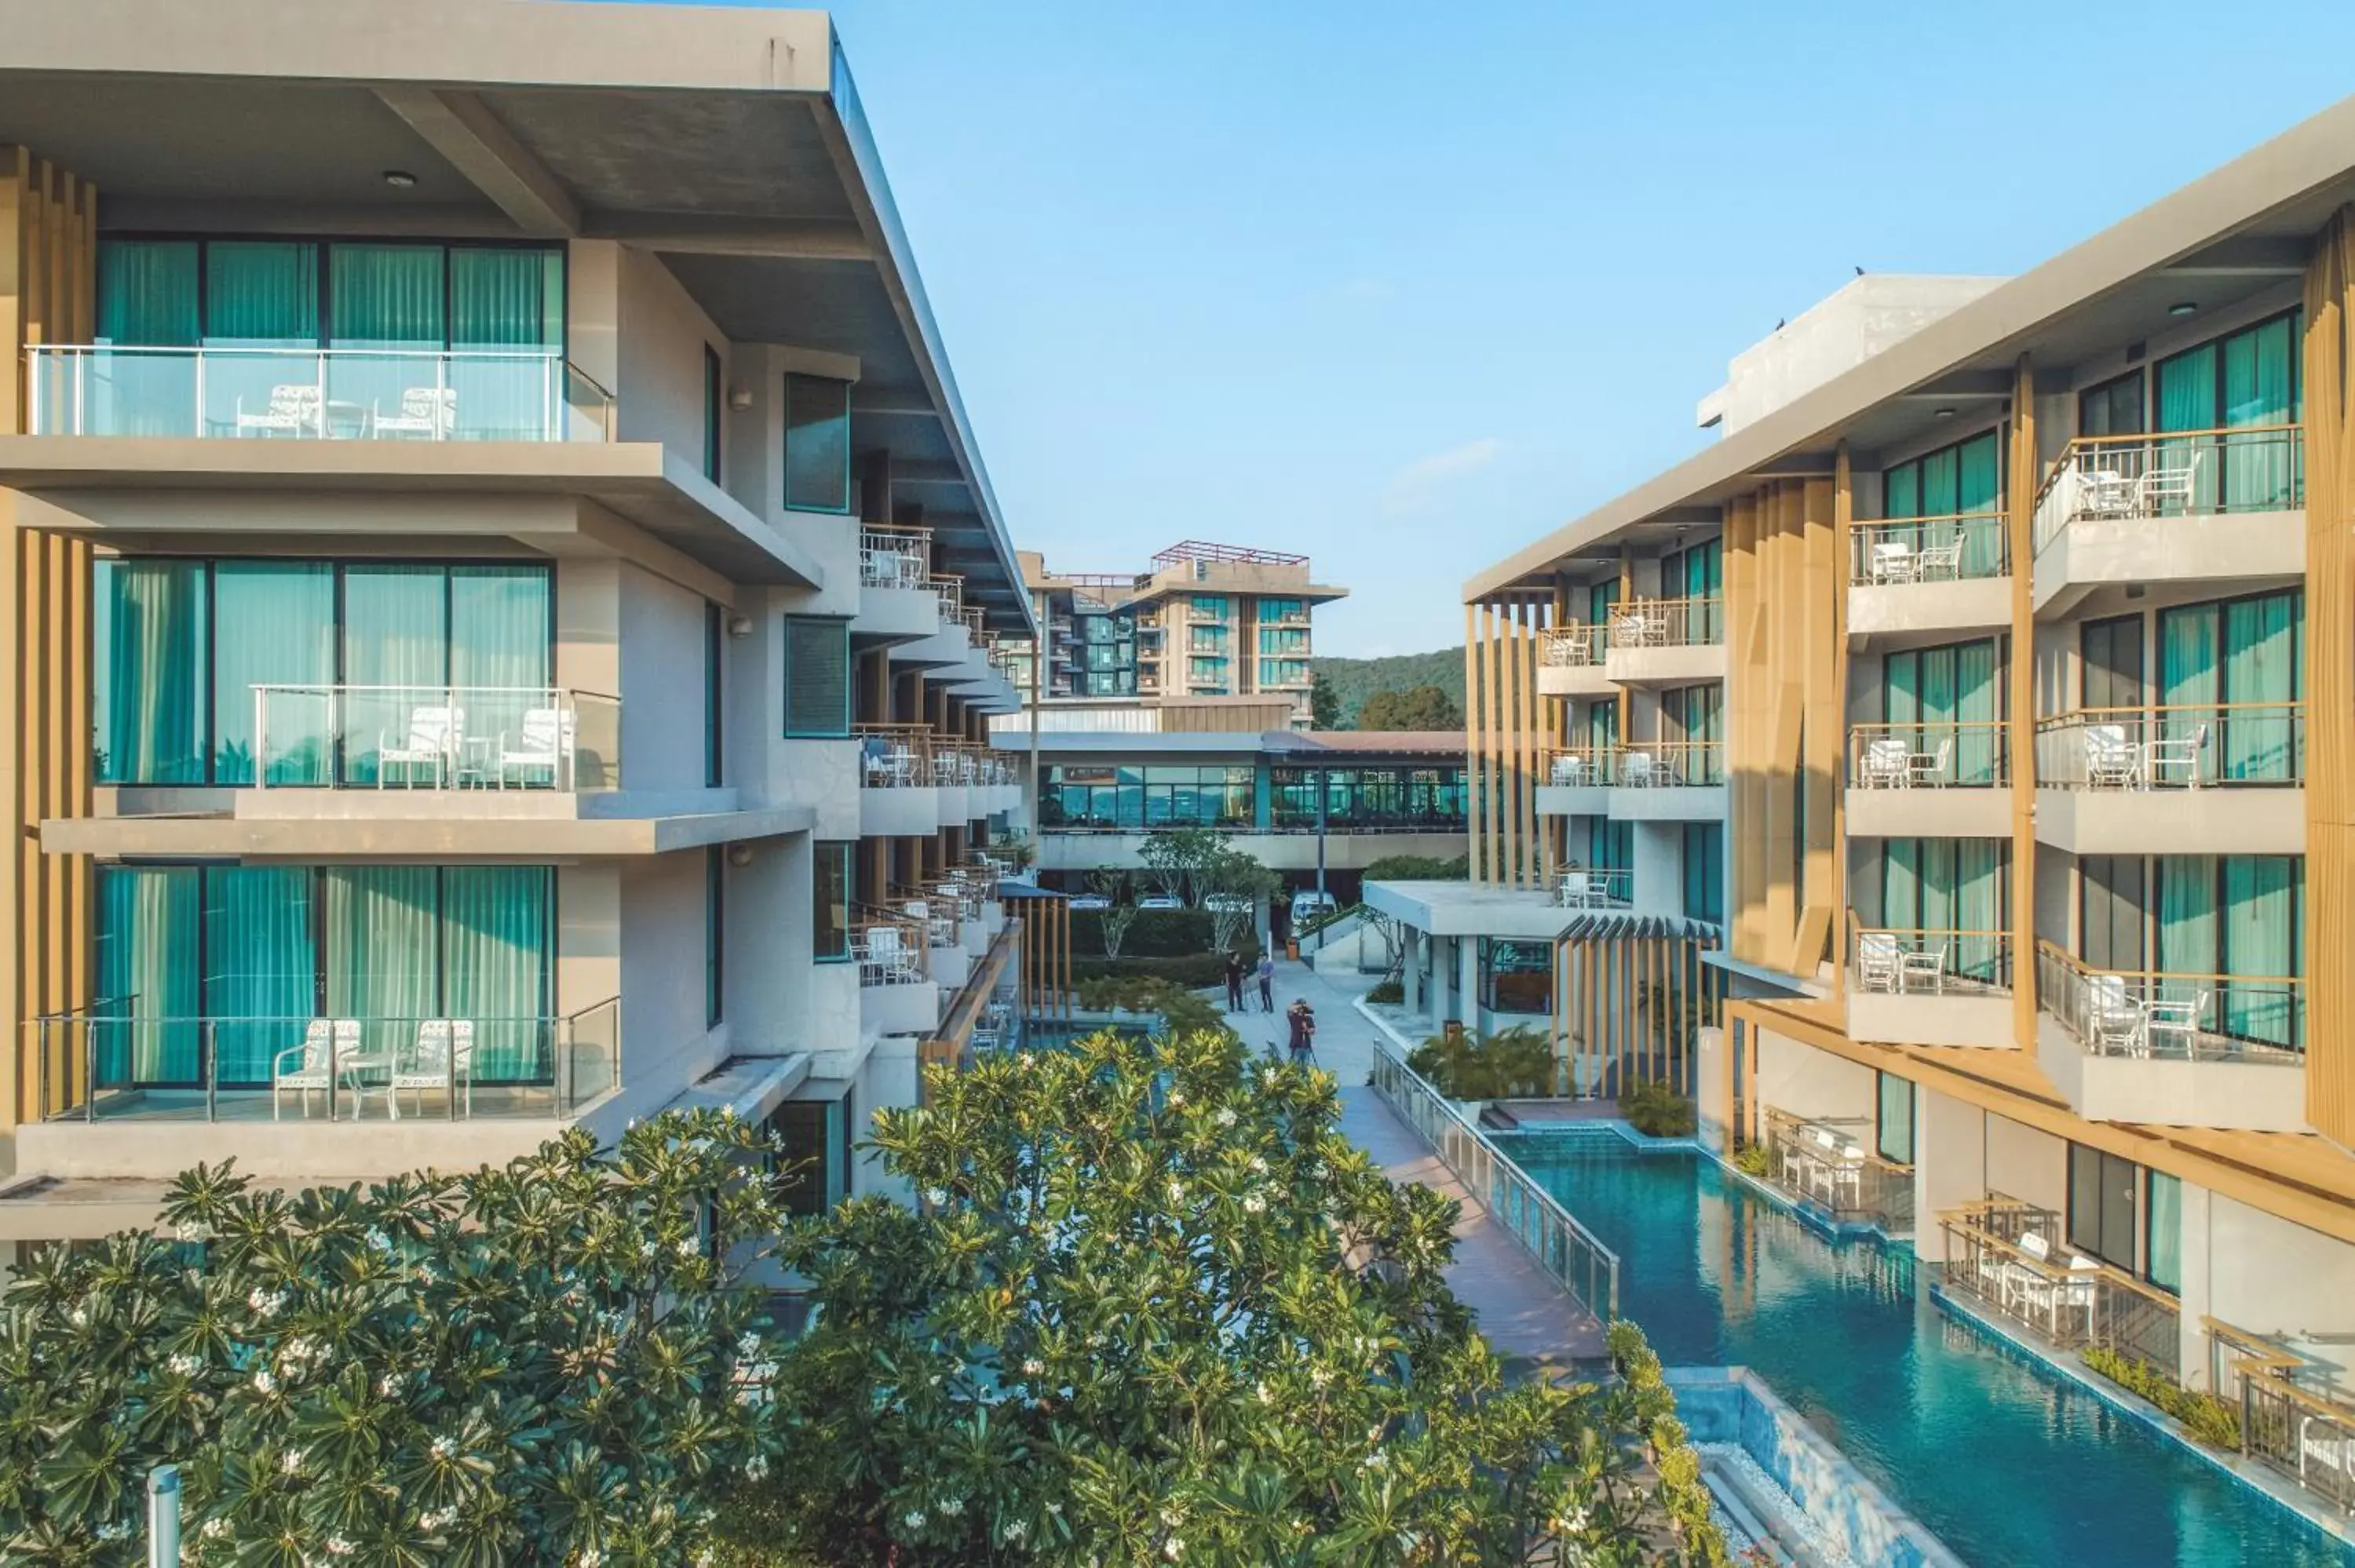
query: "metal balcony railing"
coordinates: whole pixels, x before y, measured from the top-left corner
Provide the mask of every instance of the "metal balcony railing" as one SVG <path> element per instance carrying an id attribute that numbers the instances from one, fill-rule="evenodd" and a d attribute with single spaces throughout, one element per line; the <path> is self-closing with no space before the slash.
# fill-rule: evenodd
<path id="1" fill-rule="evenodd" d="M 1996 1192 L 1982 1200 L 1939 1212 L 1946 1258 L 1942 1287 L 1968 1295 L 1981 1307 L 2031 1331 L 2056 1349 L 2109 1348 L 2179 1377 L 2179 1306 L 2174 1297 L 2067 1245 L 2059 1213 Z"/>
<path id="2" fill-rule="evenodd" d="M 2009 783 L 2009 726 L 2004 720 L 1932 720 L 1853 725 L 1849 730 L 1849 782 L 1853 789 L 1890 789 L 2004 786 Z"/>
<path id="3" fill-rule="evenodd" d="M 862 586 L 912 590 L 922 589 L 930 574 L 931 530 L 921 527 L 904 527 L 895 524 L 863 524 L 860 532 L 860 570 Z"/>
<path id="4" fill-rule="evenodd" d="M 2009 932 L 1971 929 L 1858 927 L 1850 941 L 1849 972 L 1859 992 L 1932 997 L 2009 991 L 2012 984 L 2012 945 Z"/>
<path id="5" fill-rule="evenodd" d="M 1725 634 L 1722 599 L 1714 595 L 1696 598 L 1630 600 L 1614 608 L 1609 620 L 1609 647 L 1616 649 L 1721 645 Z"/>
<path id="6" fill-rule="evenodd" d="M 1598 666 L 1603 663 L 1609 638 L 1608 625 L 1578 622 L 1555 629 L 1545 633 L 1541 652 L 1542 662 L 1548 668 L 1576 668 Z"/>
<path id="7" fill-rule="evenodd" d="M 1856 521 L 1849 528 L 1850 586 L 1871 587 L 1997 578 L 2010 575 L 2007 518 L 2001 512 L 1979 511 L 1929 517 Z"/>
<path id="8" fill-rule="evenodd" d="M 2355 1514 L 2355 1398 L 2338 1383 L 2339 1367 L 2300 1356 L 2277 1338 L 2245 1331 L 2211 1317 L 2200 1319 L 2210 1344 L 2210 1392 L 2239 1405 L 2242 1453 L 2261 1460 L 2343 1513 Z"/>
<path id="9" fill-rule="evenodd" d="M 1725 783 L 1723 742 L 1714 738 L 1637 743 L 1621 746 L 1560 748 L 1547 754 L 1541 782 L 1550 786 L 1634 788 L 1637 789 L 1716 786 Z"/>
<path id="10" fill-rule="evenodd" d="M 1867 1145 L 1873 1128 L 1868 1118 L 1805 1118 L 1769 1106 L 1765 1113 L 1770 1177 L 1789 1195 L 1823 1210 L 1840 1221 L 1874 1223 L 1890 1234 L 1910 1233 L 1914 1224 L 1913 1171 L 1885 1160 Z"/>
<path id="11" fill-rule="evenodd" d="M 562 1016 L 373 1017 L 288 1015 L 158 1016 L 143 1012 L 134 994 L 33 1020 L 27 1026 L 39 1068 L 41 1103 L 51 1119 L 209 1121 L 515 1118 L 563 1117 L 619 1084 L 619 1001 L 615 998 Z"/>
<path id="12" fill-rule="evenodd" d="M 882 987 L 930 982 L 929 952 L 932 934 L 927 917 L 912 917 L 904 910 L 889 910 L 861 907 L 852 924 L 852 951 L 858 962 L 861 987 Z"/>
<path id="13" fill-rule="evenodd" d="M 27 348 L 30 435 L 441 441 L 609 441 L 614 439 L 614 397 L 559 354 L 537 349 L 366 350 L 34 344 Z"/>
<path id="14" fill-rule="evenodd" d="M 2171 432 L 2079 438 L 2070 442 L 2039 490 L 2032 522 L 2033 548 L 2040 555 L 2070 523 L 2091 519 L 2151 519 L 2286 510 L 2304 505 L 2303 426 L 2286 424 Z"/>
<path id="15" fill-rule="evenodd" d="M 2113 789 L 2302 785 L 2305 779 L 2306 717 L 2303 703 L 2286 701 L 2080 709 L 2039 720 L 2035 736 L 2038 787 Z"/>
<path id="16" fill-rule="evenodd" d="M 383 789 L 538 789 L 581 794 L 621 788 L 620 699 L 609 695 L 552 687 L 516 687 L 269 683 L 253 685 L 252 778 L 257 787 L 356 787 Z"/>

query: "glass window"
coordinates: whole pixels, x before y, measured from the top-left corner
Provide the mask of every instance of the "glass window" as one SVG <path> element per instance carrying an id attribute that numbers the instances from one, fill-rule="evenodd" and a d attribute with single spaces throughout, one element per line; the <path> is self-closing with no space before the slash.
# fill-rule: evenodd
<path id="1" fill-rule="evenodd" d="M 2294 311 L 2164 359 L 2156 367 L 2155 426 L 2160 433 L 2183 432 L 2206 438 L 2154 442 L 2159 461 L 2195 465 L 2189 511 L 2272 510 L 2296 505 L 2301 485 L 2295 449 L 2283 428 L 2302 418 L 2298 345 L 2301 313 Z"/>
<path id="2" fill-rule="evenodd" d="M 786 616 L 784 620 L 784 736 L 788 738 L 845 738 L 850 734 L 851 701 L 849 622 L 839 619 Z"/>
<path id="3" fill-rule="evenodd" d="M 213 1042 L 221 1083 L 261 1085 L 271 1081 L 273 1057 L 317 1011 L 317 956 L 314 919 L 315 871 L 305 866 L 208 866 L 202 875 L 202 1014 L 214 1021 Z"/>
<path id="4" fill-rule="evenodd" d="M 1684 823 L 1682 830 L 1682 914 L 1688 918 L 1722 925 L 1724 918 L 1724 873 L 1723 824 L 1720 822 Z"/>
<path id="5" fill-rule="evenodd" d="M 2145 1251 L 2145 1277 L 2152 1284 L 2169 1292 L 2180 1293 L 2182 1230 L 2180 1180 L 2172 1175 L 2154 1171 L 2147 1173 L 2147 1230 Z"/>
<path id="6" fill-rule="evenodd" d="M 704 351 L 703 425 L 702 470 L 705 478 L 716 483 L 721 480 L 721 450 L 725 404 L 723 364 L 717 351 L 706 344 Z"/>
<path id="7" fill-rule="evenodd" d="M 336 569 L 329 562 L 223 561 L 213 567 L 212 734 L 214 782 L 229 786 L 255 783 L 255 725 L 267 725 L 271 786 L 325 784 L 331 777 L 330 693 L 336 671 Z"/>
<path id="8" fill-rule="evenodd" d="M 2079 435 L 2092 437 L 2139 434 L 2144 430 L 2144 374 L 2139 369 L 2083 392 L 2079 398 Z"/>
<path id="9" fill-rule="evenodd" d="M 95 873 L 98 918 L 94 946 L 99 996 L 111 1001 L 107 1022 L 93 1027 L 94 1087 L 135 1085 L 195 1086 L 202 1082 L 199 972 L 200 872 L 192 868 L 155 868 L 101 865 Z"/>
<path id="10" fill-rule="evenodd" d="M 822 1100 L 788 1100 L 778 1107 L 769 1124 L 783 1148 L 776 1173 L 776 1196 L 787 1213 L 804 1217 L 822 1214 L 847 1195 L 849 1166 L 849 1096 Z"/>
<path id="11" fill-rule="evenodd" d="M 1303 683 L 1309 680 L 1309 662 L 1305 660 L 1276 659 L 1262 661 L 1260 680 L 1264 686 L 1275 686 Z"/>
<path id="12" fill-rule="evenodd" d="M 1884 1072 L 1878 1073 L 1877 1151 L 1882 1159 L 1900 1165 L 1912 1165 L 1914 1158 L 1915 1086 L 1909 1079 Z"/>
<path id="13" fill-rule="evenodd" d="M 2080 704 L 2085 709 L 2139 707 L 2143 701 L 2143 617 L 2137 613 L 2084 623 L 2081 630 Z"/>
<path id="14" fill-rule="evenodd" d="M 817 962 L 847 962 L 851 957 L 850 938 L 856 842 L 818 842 L 814 846 L 813 885 L 814 901 L 813 956 Z"/>
<path id="15" fill-rule="evenodd" d="M 199 246 L 193 240 L 101 240 L 98 249 L 97 339 L 102 344 L 138 346 L 193 346 L 198 343 L 202 330 L 198 291 Z"/>
<path id="16" fill-rule="evenodd" d="M 98 666 L 92 684 L 96 779 L 108 784 L 197 785 L 206 782 L 208 648 L 204 562 L 189 560 L 101 558 L 94 562 L 93 643 Z"/>
<path id="17" fill-rule="evenodd" d="M 2137 1164 L 2120 1157 L 2073 1143 L 2069 1148 L 2069 1185 L 2068 1241 L 2071 1246 L 2130 1273 L 2137 1273 L 2137 1195 L 2142 1171 Z"/>
<path id="18" fill-rule="evenodd" d="M 1190 597 L 1190 607 L 1196 617 L 1223 621 L 1227 614 L 1227 601 L 1225 596 L 1218 595 L 1196 594 Z"/>
<path id="19" fill-rule="evenodd" d="M 784 450 L 785 485 L 784 504 L 788 509 L 838 514 L 849 512 L 851 450 L 848 382 L 789 373 L 784 379 L 785 412 Z"/>
<path id="20" fill-rule="evenodd" d="M 1290 621 L 1305 620 L 1309 612 L 1305 599 L 1287 598 L 1263 598 L 1258 604 L 1259 619 L 1263 623 Z"/>
<path id="21" fill-rule="evenodd" d="M 707 601 L 705 609 L 704 663 L 705 769 L 707 788 L 721 787 L 724 768 L 723 724 L 724 710 L 725 611 L 719 604 Z"/>
<path id="22" fill-rule="evenodd" d="M 706 1027 L 714 1027 L 722 1020 L 724 993 L 725 865 L 723 846 L 714 845 L 707 847 L 706 862 L 705 938 L 706 948 L 705 978 Z"/>
<path id="23" fill-rule="evenodd" d="M 1481 984 L 1481 1004 L 1492 1012 L 1513 1013 L 1550 1013 L 1553 946 L 1549 942 L 1482 938 L 1478 939 L 1478 958 Z"/>

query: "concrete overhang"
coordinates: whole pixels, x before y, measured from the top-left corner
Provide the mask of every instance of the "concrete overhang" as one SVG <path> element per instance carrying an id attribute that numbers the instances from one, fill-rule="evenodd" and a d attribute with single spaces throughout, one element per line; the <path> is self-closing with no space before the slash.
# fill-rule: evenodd
<path id="1" fill-rule="evenodd" d="M 824 587 L 824 571 L 806 549 L 768 524 L 722 490 L 652 442 L 516 442 L 249 441 L 197 439 L 0 435 L 0 488 L 18 490 L 37 504 L 17 506 L 18 524 L 95 536 L 113 532 L 174 531 L 176 508 L 156 503 L 165 496 L 434 497 L 438 501 L 545 497 L 586 499 L 640 528 L 655 540 L 734 582 Z M 218 530 L 221 524 L 191 508 L 185 525 L 193 529 Z M 103 497 L 143 497 L 145 503 L 109 508 Z M 452 514 L 445 524 L 464 527 L 464 514 Z"/>
<path id="2" fill-rule="evenodd" d="M 1426 935 L 1446 937 L 1492 937 L 1525 940 L 1553 940 L 1562 935 L 1581 913 L 1552 903 L 1544 892 L 1464 882 L 1411 881 L 1366 883 L 1362 892 L 1364 901 L 1380 911 Z"/>
<path id="3" fill-rule="evenodd" d="M 1944 379 L 2009 369 L 2025 354 L 2044 375 L 2167 329 L 2171 306 L 2189 299 L 2207 314 L 2279 284 L 2302 268 L 2305 241 L 2339 205 L 2355 199 L 2355 97 L 2350 97 L 2052 259 L 1948 313 L 1826 383 L 1467 579 L 1461 593 L 1465 603 L 1550 592 L 1554 574 L 1581 556 L 1680 511 L 1699 516 L 1749 489 L 1767 471 L 1828 472 L 1838 441 L 1867 452 L 1925 435 L 1936 427 L 1935 398 L 1909 396 Z"/>
<path id="4" fill-rule="evenodd" d="M 401 7 L 335 0 L 11 0 L 0 71 L 0 142 L 26 145 L 98 189 L 100 229 L 610 239 L 657 256 L 734 343 L 792 344 L 859 360 L 861 441 L 911 465 L 931 526 L 999 630 L 1036 633 L 1007 531 L 847 64 L 825 12 L 746 7 L 552 4 L 540 0 L 411 0 Z"/>
<path id="5" fill-rule="evenodd" d="M 216 815 L 48 819 L 39 825 L 44 853 L 89 854 L 115 859 L 312 860 L 349 857 L 434 861 L 520 861 L 636 857 L 810 832 L 816 822 L 814 807 L 799 805 L 746 810 L 634 817 L 439 819 L 429 817 L 255 819 Z"/>
<path id="6" fill-rule="evenodd" d="M 728 1110 L 748 1124 L 758 1126 L 810 1078 L 813 1057 L 805 1052 L 775 1056 L 733 1056 L 662 1107 L 661 1111 Z"/>

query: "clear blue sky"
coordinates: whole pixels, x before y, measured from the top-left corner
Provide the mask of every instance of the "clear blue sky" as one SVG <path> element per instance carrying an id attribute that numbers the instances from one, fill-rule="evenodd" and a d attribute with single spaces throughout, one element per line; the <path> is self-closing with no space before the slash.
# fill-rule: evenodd
<path id="1" fill-rule="evenodd" d="M 833 9 L 1010 529 L 1063 569 L 1121 570 L 1188 535 L 1305 552 L 1353 597 L 1319 616 L 1320 653 L 1413 652 L 1461 640 L 1460 583 L 1476 569 L 1700 447 L 1691 411 L 1733 354 L 1850 278 L 1853 271 L 2017 272 L 2355 90 L 2355 4 L 2306 0 L 2244 10 L 2205 0 L 1997 0 L 1984 4 L 1466 4 L 846 0 Z"/>

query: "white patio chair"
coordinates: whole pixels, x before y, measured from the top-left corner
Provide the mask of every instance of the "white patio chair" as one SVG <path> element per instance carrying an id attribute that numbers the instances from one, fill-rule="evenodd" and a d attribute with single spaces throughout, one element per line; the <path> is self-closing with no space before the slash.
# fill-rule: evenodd
<path id="1" fill-rule="evenodd" d="M 322 432 L 322 391 L 316 383 L 278 385 L 273 387 L 264 408 L 249 413 L 241 394 L 238 398 L 235 418 L 238 435 L 316 437 Z"/>
<path id="2" fill-rule="evenodd" d="M 301 1093 L 304 1117 L 310 1118 L 310 1093 L 332 1090 L 336 1059 L 358 1053 L 359 1027 L 357 1021 L 314 1018 L 307 1022 L 303 1043 L 277 1054 L 272 1062 L 272 1120 L 281 1118 L 282 1093 L 292 1090 Z"/>
<path id="3" fill-rule="evenodd" d="M 1572 871 L 1561 874 L 1557 888 L 1557 902 L 1565 907 L 1581 908 L 1588 907 L 1594 897 L 1593 885 L 1587 873 L 1581 871 Z"/>
<path id="4" fill-rule="evenodd" d="M 1966 532 L 1958 526 L 1948 543 L 1938 545 L 1924 544 L 1920 553 L 1917 567 L 1917 580 L 1960 580 Z"/>
<path id="5" fill-rule="evenodd" d="M 917 977 L 913 959 L 908 948 L 900 927 L 887 925 L 870 927 L 867 934 L 867 953 L 875 973 L 875 983 L 889 984 L 908 982 Z"/>
<path id="6" fill-rule="evenodd" d="M 1910 749 L 1905 740 L 1892 736 L 1868 739 L 1859 761 L 1859 782 L 1864 788 L 1905 788 L 1911 779 Z"/>
<path id="7" fill-rule="evenodd" d="M 1561 754 L 1552 758 L 1549 778 L 1550 785 L 1574 787 L 1583 783 L 1587 759 L 1575 754 Z"/>
<path id="8" fill-rule="evenodd" d="M 2328 1484 L 2338 1494 L 2345 1497 L 2350 1479 L 2355 1479 L 2355 1437 L 2349 1436 L 2347 1426 L 2327 1417 L 2302 1414 L 2299 1425 L 2299 1479 L 2308 1486 L 2309 1466 L 2328 1469 L 2338 1473 Z"/>
<path id="9" fill-rule="evenodd" d="M 2144 1010 L 2129 996 L 2124 977 L 2113 974 L 2095 974 L 2085 977 L 2085 1024 L 2087 1042 L 2101 1054 L 2147 1055 Z"/>
<path id="10" fill-rule="evenodd" d="M 464 710 L 458 706 L 432 705 L 414 708 L 406 735 L 391 731 L 381 732 L 378 758 L 377 783 L 382 787 L 391 768 L 430 767 L 436 788 L 447 784 L 464 732 Z"/>
<path id="11" fill-rule="evenodd" d="M 1946 945 L 1941 942 L 1934 947 L 1902 949 L 1899 956 L 1899 988 L 1909 993 L 1927 992 L 1934 994 L 1943 993 Z"/>
<path id="12" fill-rule="evenodd" d="M 499 737 L 497 776 L 500 786 L 506 788 L 511 775 L 524 775 L 517 782 L 527 782 L 531 771 L 548 769 L 551 786 L 561 788 L 571 776 L 570 763 L 575 748 L 577 716 L 572 710 L 549 707 L 527 709 L 522 715 L 517 731 L 502 733 Z"/>
<path id="13" fill-rule="evenodd" d="M 1656 786 L 1664 781 L 1665 770 L 1657 766 L 1652 754 L 1643 751 L 1629 751 L 1622 754 L 1619 762 L 1619 782 L 1622 786 L 1642 788 Z"/>
<path id="14" fill-rule="evenodd" d="M 2135 507 L 2139 515 L 2155 516 L 2170 507 L 2188 510 L 2195 501 L 2201 452 L 2197 450 L 2167 455 L 2169 461 L 2163 462 L 2155 461 L 2141 475 L 2136 490 Z"/>
<path id="15" fill-rule="evenodd" d="M 1877 586 L 1920 581 L 1920 560 L 1912 545 L 1903 541 L 1885 541 L 1872 545 L 1870 553 L 1870 572 L 1872 583 Z"/>
<path id="16" fill-rule="evenodd" d="M 1901 990 L 1902 982 L 1902 952 L 1896 937 L 1890 932 L 1869 931 L 1859 934 L 1857 943 L 1858 983 L 1861 991 L 1894 993 Z"/>
<path id="17" fill-rule="evenodd" d="M 2206 989 L 2198 989 L 2187 999 L 2149 999 L 2141 1003 L 2141 1024 L 2145 1055 L 2158 1053 L 2162 1039 L 2179 1048 L 2187 1058 L 2196 1058 L 2201 1021 L 2211 993 Z"/>
<path id="18" fill-rule="evenodd" d="M 1910 753 L 1908 759 L 1909 783 L 1942 786 L 1946 782 L 1955 746 L 1955 739 L 1950 736 L 1942 738 L 1934 751 Z"/>
<path id="19" fill-rule="evenodd" d="M 2120 517 L 2133 513 L 2137 487 L 2133 476 L 2116 468 L 2095 461 L 2081 466 L 2074 473 L 2075 501 L 2071 515 L 2088 517 Z"/>
<path id="20" fill-rule="evenodd" d="M 1557 630 L 1548 643 L 1547 661 L 1549 664 L 1559 667 L 1585 665 L 1593 662 L 1593 638 L 1591 627 L 1582 624 Z"/>
<path id="21" fill-rule="evenodd" d="M 455 388 L 411 387 L 403 391 L 398 414 L 387 415 L 378 407 L 372 416 L 371 427 L 375 436 L 400 438 L 420 437 L 435 440 L 447 440 L 455 429 Z"/>
<path id="22" fill-rule="evenodd" d="M 2143 777 L 2146 784 L 2155 785 L 2175 781 L 2193 789 L 2200 787 L 2200 761 L 2211 726 L 2204 722 L 2196 726 L 2188 736 L 2147 741 L 2143 747 Z M 2169 777 L 2170 772 L 2178 776 L 2173 781 Z"/>
<path id="23" fill-rule="evenodd" d="M 2111 723 L 2085 725 L 2083 733 L 2086 757 L 2087 785 L 2094 788 L 2133 789 L 2142 781 L 2143 750 L 2128 739 L 2125 725 Z"/>
<path id="24" fill-rule="evenodd" d="M 420 1022 L 417 1036 L 407 1056 L 397 1062 L 389 1081 L 387 1099 L 392 1119 L 399 1119 L 398 1092 L 410 1089 L 416 1114 L 422 1115 L 424 1090 L 437 1088 L 452 1094 L 463 1094 L 463 1108 L 471 1117 L 471 1061 L 474 1042 L 474 1025 L 471 1020 L 428 1020 Z"/>

